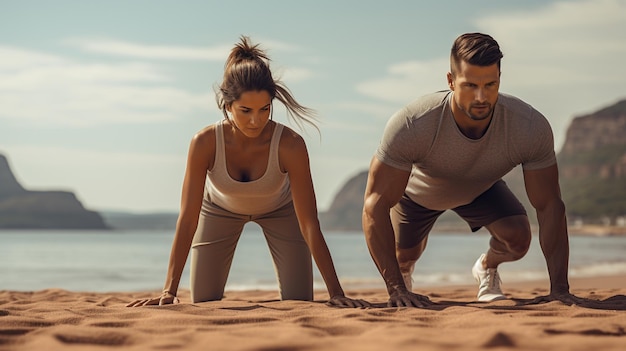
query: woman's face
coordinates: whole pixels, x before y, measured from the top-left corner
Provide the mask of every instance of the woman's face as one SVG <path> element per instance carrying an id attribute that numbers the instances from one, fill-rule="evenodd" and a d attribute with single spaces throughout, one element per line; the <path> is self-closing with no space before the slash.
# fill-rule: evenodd
<path id="1" fill-rule="evenodd" d="M 269 92 L 262 90 L 260 91 L 247 91 L 242 93 L 239 99 L 234 101 L 227 109 L 231 114 L 233 122 L 236 128 L 249 138 L 255 138 L 259 136 L 267 124 L 270 119 L 271 105 L 272 100 Z"/>

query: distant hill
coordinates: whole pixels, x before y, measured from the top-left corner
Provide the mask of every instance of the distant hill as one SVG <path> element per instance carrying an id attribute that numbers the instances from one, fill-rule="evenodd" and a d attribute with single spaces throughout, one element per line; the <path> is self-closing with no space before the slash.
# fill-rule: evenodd
<path id="1" fill-rule="evenodd" d="M 0 229 L 109 229 L 98 212 L 86 210 L 73 193 L 65 191 L 32 191 L 24 189 L 19 183 L 12 172 L 7 159 L 4 155 L 0 154 Z"/>
<path id="2" fill-rule="evenodd" d="M 558 156 L 564 200 L 567 206 L 569 216 L 573 219 L 577 218 L 586 221 L 597 221 L 614 222 L 617 217 L 626 216 L 626 99 L 593 113 L 575 118 L 568 129 L 565 144 Z"/>
<path id="3" fill-rule="evenodd" d="M 368 176 L 368 170 L 360 172 L 347 180 L 335 196 L 328 210 L 319 214 L 321 224 L 324 229 L 333 230 L 361 230 L 361 212 L 364 202 L 363 198 Z"/>
<path id="4" fill-rule="evenodd" d="M 567 210 L 568 220 L 589 223 L 613 224 L 619 218 L 626 216 L 626 99 L 591 114 L 574 118 L 567 131 L 566 140 L 562 149 L 557 156 L 559 162 L 561 191 Z M 328 210 L 320 214 L 320 220 L 325 230 L 361 230 L 361 214 L 363 203 L 363 197 L 367 181 L 367 169 L 350 178 L 338 192 Z M 503 178 L 529 212 L 531 221 L 536 222 L 533 210 L 526 195 L 521 168 L 518 166 Z M 440 227 L 453 227 L 464 226 L 462 221 L 452 211 L 448 211 L 441 216 L 436 225 Z"/>

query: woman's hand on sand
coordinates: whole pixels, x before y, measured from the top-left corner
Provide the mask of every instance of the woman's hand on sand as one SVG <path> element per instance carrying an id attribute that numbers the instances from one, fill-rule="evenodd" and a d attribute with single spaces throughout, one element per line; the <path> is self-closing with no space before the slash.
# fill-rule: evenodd
<path id="1" fill-rule="evenodd" d="M 165 291 L 159 297 L 147 299 L 139 299 L 130 303 L 125 307 L 136 307 L 152 305 L 159 305 L 159 306 L 171 304 L 178 304 L 180 301 L 175 295 Z"/>
<path id="2" fill-rule="evenodd" d="M 426 296 L 413 293 L 406 290 L 397 290 L 391 294 L 387 304 L 389 308 L 390 307 L 427 307 L 433 305 L 433 302 Z"/>
<path id="3" fill-rule="evenodd" d="M 364 300 L 356 299 L 352 299 L 341 295 L 337 296 L 333 296 L 327 303 L 327 305 L 334 307 L 357 308 L 371 307 L 370 303 Z"/>

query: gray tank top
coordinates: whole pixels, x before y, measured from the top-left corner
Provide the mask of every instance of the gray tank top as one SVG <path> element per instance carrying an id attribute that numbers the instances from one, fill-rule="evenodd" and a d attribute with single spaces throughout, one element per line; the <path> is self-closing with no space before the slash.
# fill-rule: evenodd
<path id="1" fill-rule="evenodd" d="M 228 173 L 226 165 L 226 160 L 222 121 L 216 124 L 216 148 L 213 168 L 207 172 L 205 198 L 220 207 L 234 213 L 249 215 L 256 215 L 271 212 L 283 206 L 292 201 L 289 181 L 287 173 L 283 173 L 280 168 L 278 153 L 280 138 L 283 128 L 283 124 L 277 123 L 271 140 L 268 163 L 264 174 L 258 179 L 247 182 L 241 182 L 233 179 Z"/>

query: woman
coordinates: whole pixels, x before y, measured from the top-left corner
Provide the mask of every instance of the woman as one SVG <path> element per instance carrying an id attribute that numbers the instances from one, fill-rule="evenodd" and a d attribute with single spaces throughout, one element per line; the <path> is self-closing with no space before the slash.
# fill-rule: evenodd
<path id="1" fill-rule="evenodd" d="M 366 301 L 349 299 L 345 296 L 337 277 L 330 253 L 323 237 L 317 215 L 316 201 L 310 172 L 308 154 L 303 138 L 291 129 L 272 120 L 273 100 L 277 99 L 286 106 L 289 117 L 300 126 L 305 122 L 315 126 L 312 111 L 298 103 L 280 81 L 273 79 L 267 55 L 246 37 L 242 37 L 240 42 L 232 50 L 226 62 L 223 80 L 217 92 L 217 102 L 225 117 L 222 121 L 204 128 L 191 139 L 182 193 L 181 208 L 173 241 L 164 290 L 160 297 L 135 301 L 127 306 L 160 305 L 178 303 L 176 294 L 185 263 L 191 248 L 190 286 L 192 302 L 221 300 L 237 242 L 246 222 L 252 221 L 261 225 L 273 258 L 282 299 L 312 301 L 313 295 L 312 254 L 328 289 L 330 305 L 346 307 L 363 307 L 369 305 Z"/>

